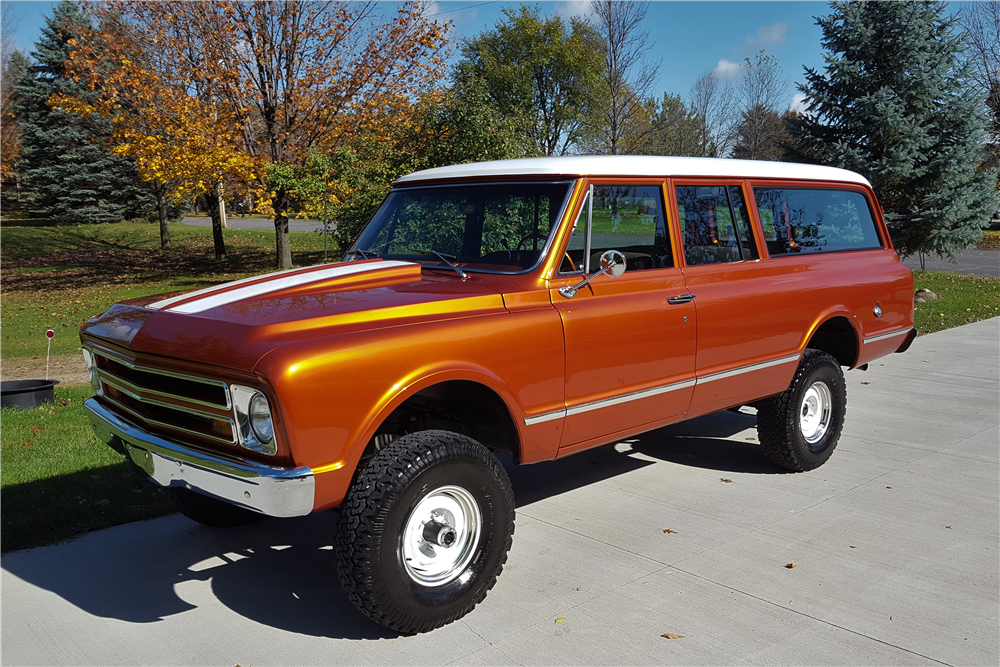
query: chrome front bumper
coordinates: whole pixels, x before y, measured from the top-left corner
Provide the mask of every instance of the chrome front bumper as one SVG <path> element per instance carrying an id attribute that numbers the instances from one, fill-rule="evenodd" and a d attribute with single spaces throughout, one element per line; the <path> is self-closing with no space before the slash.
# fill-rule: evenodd
<path id="1" fill-rule="evenodd" d="M 313 510 L 315 482 L 313 471 L 309 467 L 289 468 L 271 467 L 253 462 L 209 455 L 148 433 L 126 422 L 92 398 L 85 401 L 84 406 L 98 438 L 129 458 L 161 486 L 187 488 L 269 516 L 286 517 L 306 515 Z"/>

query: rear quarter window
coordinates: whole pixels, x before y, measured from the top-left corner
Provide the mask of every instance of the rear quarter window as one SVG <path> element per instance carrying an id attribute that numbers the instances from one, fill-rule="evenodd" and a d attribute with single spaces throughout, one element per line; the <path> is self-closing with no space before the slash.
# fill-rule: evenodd
<path id="1" fill-rule="evenodd" d="M 858 191 L 832 188 L 775 188 L 754 186 L 753 192 L 770 256 L 868 249 L 883 247 L 873 219 L 870 205 L 865 195 Z"/>

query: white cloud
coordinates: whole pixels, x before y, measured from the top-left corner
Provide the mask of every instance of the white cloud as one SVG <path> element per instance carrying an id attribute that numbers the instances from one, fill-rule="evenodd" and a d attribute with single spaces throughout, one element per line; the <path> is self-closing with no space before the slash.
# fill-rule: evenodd
<path id="1" fill-rule="evenodd" d="M 786 39 L 786 31 L 792 22 L 777 22 L 770 25 L 759 28 L 756 34 L 747 37 L 745 44 L 747 48 L 754 50 L 768 46 L 784 43 Z"/>
<path id="2" fill-rule="evenodd" d="M 575 16 L 585 18 L 591 15 L 592 9 L 590 0 L 567 0 L 562 2 L 558 2 L 555 7 L 555 14 L 566 21 Z"/>
<path id="3" fill-rule="evenodd" d="M 788 110 L 804 114 L 808 113 L 808 107 L 806 103 L 806 94 L 799 92 L 794 95 Z"/>
<path id="4" fill-rule="evenodd" d="M 430 17 L 440 13 L 443 11 L 439 3 L 432 0 L 421 3 L 421 14 L 426 17 Z"/>
<path id="5" fill-rule="evenodd" d="M 739 73 L 741 67 L 740 63 L 730 61 L 730 60 L 724 58 L 719 60 L 714 72 L 720 79 L 730 79 Z"/>

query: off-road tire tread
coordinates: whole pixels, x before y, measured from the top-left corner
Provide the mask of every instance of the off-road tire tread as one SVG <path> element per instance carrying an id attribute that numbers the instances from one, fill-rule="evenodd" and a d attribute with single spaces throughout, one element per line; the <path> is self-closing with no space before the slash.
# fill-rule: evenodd
<path id="1" fill-rule="evenodd" d="M 215 528 L 229 528 L 245 525 L 263 519 L 265 515 L 233 505 L 225 501 L 215 499 L 185 488 L 169 488 L 167 492 L 177 510 L 186 517 L 198 523 Z"/>
<path id="2" fill-rule="evenodd" d="M 837 368 L 836 381 L 845 400 L 841 410 L 846 417 L 846 383 L 838 361 L 831 355 L 820 350 L 807 348 L 786 391 L 757 403 L 757 425 L 758 437 L 765 455 L 772 462 L 781 467 L 794 472 L 804 472 L 821 466 L 825 461 L 812 462 L 804 459 L 796 447 L 791 445 L 795 438 L 798 427 L 793 396 L 804 379 L 820 366 L 831 364 Z M 834 442 L 830 449 L 830 454 L 837 445 L 844 421 L 842 417 L 834 426 L 835 430 L 830 436 Z"/>
<path id="3" fill-rule="evenodd" d="M 350 602 L 372 620 L 387 628 L 409 634 L 425 632 L 447 624 L 467 614 L 484 599 L 502 571 L 511 545 L 514 528 L 514 498 L 509 479 L 498 459 L 478 442 L 466 436 L 448 431 L 429 430 L 414 433 L 400 438 L 378 452 L 357 475 L 342 506 L 335 550 L 338 574 L 343 588 Z M 406 478 L 411 480 L 434 463 L 465 457 L 482 464 L 498 479 L 504 496 L 503 503 L 509 508 L 505 539 L 495 571 L 486 574 L 488 583 L 475 597 L 446 617 L 431 619 L 414 619 L 393 604 L 384 585 L 369 575 L 365 565 L 377 557 L 372 540 L 372 525 L 379 519 L 378 514 L 390 505 L 390 501 L 403 492 Z"/>

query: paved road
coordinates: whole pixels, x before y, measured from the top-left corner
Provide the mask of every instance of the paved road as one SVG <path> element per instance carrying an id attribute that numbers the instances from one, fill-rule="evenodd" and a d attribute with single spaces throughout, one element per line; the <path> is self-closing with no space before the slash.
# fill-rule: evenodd
<path id="1" fill-rule="evenodd" d="M 378 665 L 697 664 L 927 664 L 1000 665 L 1000 560 L 1000 456 L 999 318 L 918 338 L 910 351 L 848 374 L 850 405 L 841 444 L 828 465 L 807 474 L 782 474 L 759 455 L 751 415 L 720 413 L 555 462 L 510 469 L 518 504 L 517 528 L 507 568 L 485 602 L 466 618 L 429 634 L 402 638 L 373 625 L 351 607 L 338 586 L 330 549 L 338 515 L 329 513 L 224 531 L 206 529 L 176 515 L 101 531 L 61 545 L 8 554 L 2 558 L 2 664 Z"/>
<path id="2" fill-rule="evenodd" d="M 238 216 L 227 216 L 227 227 L 238 229 L 253 229 L 274 230 L 273 220 L 256 218 L 242 218 Z M 324 225 L 320 221 L 289 218 L 289 229 L 293 231 L 322 231 Z M 184 217 L 183 222 L 189 225 L 204 227 L 211 227 L 211 219 L 202 217 Z M 330 231 L 335 231 L 336 223 L 330 223 Z"/>
<path id="3" fill-rule="evenodd" d="M 994 249 L 982 249 L 973 248 L 964 251 L 958 259 L 958 264 L 954 263 L 949 260 L 943 260 L 928 258 L 925 265 L 928 270 L 954 272 L 964 275 L 996 278 L 1000 278 L 1000 250 Z M 920 268 L 919 260 L 915 255 L 904 260 L 904 264 L 913 271 Z"/>

